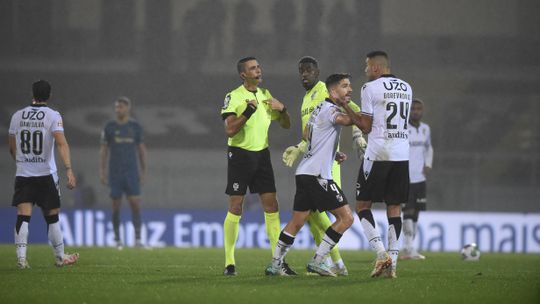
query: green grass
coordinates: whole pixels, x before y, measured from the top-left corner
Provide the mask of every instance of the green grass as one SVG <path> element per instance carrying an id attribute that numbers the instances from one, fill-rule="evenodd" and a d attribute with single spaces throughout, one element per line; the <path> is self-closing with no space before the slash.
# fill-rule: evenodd
<path id="1" fill-rule="evenodd" d="M 263 271 L 271 256 L 267 250 L 237 249 L 238 277 L 223 277 L 223 255 L 221 249 L 187 249 L 167 248 L 150 251 L 130 249 L 120 251 L 110 248 L 77 248 L 81 256 L 78 265 L 58 269 L 53 266 L 52 249 L 43 245 L 29 245 L 28 254 L 31 269 L 21 270 L 16 268 L 14 245 L 0 245 L 0 303 L 141 303 L 160 302 L 193 303 L 325 303 L 333 304 L 348 303 L 540 303 L 540 255 L 502 254 L 483 254 L 480 262 L 462 262 L 457 253 L 428 253 L 426 261 L 399 261 L 397 280 L 369 278 L 373 256 L 371 252 L 342 251 L 350 273 L 349 277 L 328 278 L 305 275 L 304 265 L 313 252 L 292 249 L 287 258 L 288 262 L 302 274 L 296 277 L 265 277 Z"/>

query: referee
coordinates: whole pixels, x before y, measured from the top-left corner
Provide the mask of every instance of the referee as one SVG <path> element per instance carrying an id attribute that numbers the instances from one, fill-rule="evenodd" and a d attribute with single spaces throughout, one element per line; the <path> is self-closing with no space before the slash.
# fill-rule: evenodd
<path id="1" fill-rule="evenodd" d="M 224 124 L 225 132 L 228 138 L 228 154 L 227 187 L 225 192 L 229 197 L 229 203 L 228 212 L 224 221 L 225 275 L 236 275 L 234 252 L 245 195 L 248 187 L 251 193 L 258 193 L 263 206 L 267 233 L 273 252 L 275 248 L 281 231 L 274 175 L 268 148 L 268 130 L 272 120 L 278 120 L 281 128 L 290 129 L 290 117 L 285 106 L 271 95 L 269 91 L 258 86 L 262 80 L 262 69 L 255 57 L 247 57 L 237 61 L 237 70 L 243 82 L 240 86 L 228 93 L 225 98 L 221 113 Z"/>

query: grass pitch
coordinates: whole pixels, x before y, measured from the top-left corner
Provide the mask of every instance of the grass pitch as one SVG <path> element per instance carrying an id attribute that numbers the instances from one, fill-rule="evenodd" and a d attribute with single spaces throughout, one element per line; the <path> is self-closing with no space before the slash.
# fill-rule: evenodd
<path id="1" fill-rule="evenodd" d="M 398 279 L 373 279 L 369 277 L 372 266 L 373 253 L 348 251 L 341 252 L 350 272 L 348 277 L 331 278 L 305 275 L 305 264 L 314 252 L 292 249 L 287 258 L 290 265 L 301 274 L 296 277 L 264 277 L 264 268 L 270 260 L 269 250 L 237 249 L 238 277 L 223 277 L 223 249 L 188 249 L 166 248 L 149 251 L 126 248 L 122 251 L 110 248 L 68 248 L 68 252 L 78 251 L 81 256 L 78 265 L 62 268 L 54 268 L 51 247 L 29 244 L 28 259 L 32 269 L 17 270 L 14 245 L 0 245 L 0 303 L 148 303 L 155 302 L 202 303 L 380 303 L 540 303 L 540 255 L 504 254 L 483 254 L 480 262 L 462 262 L 458 253 L 427 253 L 426 261 L 400 261 L 398 265 Z"/>

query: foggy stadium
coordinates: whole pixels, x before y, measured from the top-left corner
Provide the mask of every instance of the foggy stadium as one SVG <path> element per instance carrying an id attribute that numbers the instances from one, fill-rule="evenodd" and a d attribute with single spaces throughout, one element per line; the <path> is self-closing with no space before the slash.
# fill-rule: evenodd
<path id="1" fill-rule="evenodd" d="M 434 154 L 433 167 L 427 179 L 428 207 L 419 217 L 419 237 L 415 242 L 428 259 L 456 255 L 466 243 L 476 243 L 487 260 L 497 264 L 493 257 L 528 259 L 522 289 L 504 294 L 501 281 L 490 286 L 492 295 L 462 292 L 469 286 L 451 287 L 456 294 L 447 298 L 448 302 L 503 301 L 519 294 L 524 304 L 540 300 L 540 98 L 537 89 L 540 79 L 540 3 L 532 0 L 423 1 L 313 0 L 0 0 L 0 75 L 1 83 L 0 124 L 5 138 L 0 143 L 0 182 L 5 202 L 0 209 L 0 273 L 15 280 L 32 280 L 15 272 L 13 233 L 17 209 L 11 206 L 16 165 L 8 152 L 8 131 L 13 113 L 32 103 L 32 83 L 42 78 L 53 87 L 49 106 L 61 113 L 78 187 L 68 190 L 60 157 L 56 156 L 60 180 L 61 208 L 60 219 L 66 247 L 81 252 L 81 263 L 72 266 L 66 276 L 85 268 L 85 249 L 88 256 L 132 254 L 125 259 L 164 257 L 165 263 L 188 264 L 181 257 L 184 252 L 193 258 L 202 252 L 210 258 L 204 274 L 212 286 L 237 287 L 223 277 L 223 221 L 227 213 L 227 139 L 221 112 L 226 94 L 243 83 L 237 71 L 237 60 L 249 56 L 256 57 L 262 68 L 264 88 L 285 105 L 291 119 L 291 128 L 283 129 L 274 121 L 269 130 L 269 147 L 274 172 L 282 227 L 291 218 L 295 193 L 295 164 L 291 169 L 281 162 L 284 149 L 302 140 L 301 105 L 305 92 L 298 71 L 300 57 L 312 56 L 318 60 L 321 80 L 334 73 L 351 73 L 352 100 L 360 105 L 360 90 L 367 80 L 364 72 L 366 53 L 383 49 L 390 57 L 392 73 L 411 84 L 415 97 L 424 101 L 423 122 L 429 123 Z M 131 99 L 131 116 L 142 126 L 146 148 L 146 175 L 141 191 L 142 240 L 152 251 L 135 252 L 130 207 L 124 198 L 121 213 L 121 233 L 126 249 L 117 252 L 112 234 L 110 189 L 99 181 L 101 134 L 107 122 L 115 119 L 115 102 L 121 95 Z M 269 295 L 280 296 L 274 289 L 294 288 L 295 281 L 264 282 L 264 267 L 271 258 L 260 199 L 257 194 L 246 194 L 237 248 L 240 285 L 246 286 L 253 277 Z M 365 284 L 373 254 L 355 213 L 355 222 L 339 244 L 352 277 L 359 277 L 355 283 L 370 289 L 375 284 Z M 356 182 L 361 162 L 352 146 L 353 138 L 350 127 L 342 128 L 339 149 L 349 157 L 341 166 L 341 186 L 354 213 Z M 33 212 L 28 244 L 30 261 L 34 246 L 47 253 L 29 269 L 44 278 L 52 277 L 45 220 L 36 206 Z M 136 289 L 144 284 L 134 279 L 133 285 L 123 285 L 134 294 L 110 299 L 81 287 L 81 294 L 55 294 L 51 300 L 83 302 L 133 302 L 178 300 L 149 294 L 137 298 Z M 298 270 L 316 247 L 307 226 L 300 232 L 290 254 Z M 48 292 L 44 289 L 15 297 L 7 294 L 16 284 L 0 282 L 2 303 L 39 299 Z M 149 277 L 150 284 L 175 284 L 202 293 L 204 280 L 191 272 L 194 282 Z M 325 288 L 324 300 L 336 295 L 324 280 L 307 277 L 299 281 L 302 290 Z M 344 278 L 339 278 L 330 286 L 339 286 L 342 300 L 361 300 Z M 375 204 L 373 215 L 384 237 L 388 224 L 384 204 Z M 414 264 L 399 262 L 404 274 L 397 281 L 414 277 Z M 475 274 L 499 273 L 481 262 L 472 265 Z M 423 301 L 445 300 L 425 291 Z M 221 297 L 200 295 L 202 302 L 214 302 Z M 392 289 L 377 280 L 381 292 L 390 293 Z M 194 301 L 196 295 L 190 294 L 185 301 Z M 240 296 L 240 303 L 254 300 Z M 171 277 L 183 270 L 174 268 Z M 260 254 L 262 261 L 250 255 Z"/>

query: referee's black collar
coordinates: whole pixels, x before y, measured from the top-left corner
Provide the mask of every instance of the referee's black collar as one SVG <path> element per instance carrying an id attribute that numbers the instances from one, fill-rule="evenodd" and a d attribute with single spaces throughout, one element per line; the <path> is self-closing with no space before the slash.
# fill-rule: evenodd
<path id="1" fill-rule="evenodd" d="M 379 77 L 395 78 L 396 78 L 396 76 L 392 74 L 384 74 Z"/>
<path id="2" fill-rule="evenodd" d="M 33 103 L 29 105 L 32 107 L 48 107 L 48 104 L 46 103 L 38 103 L 40 104 L 36 103 Z"/>

